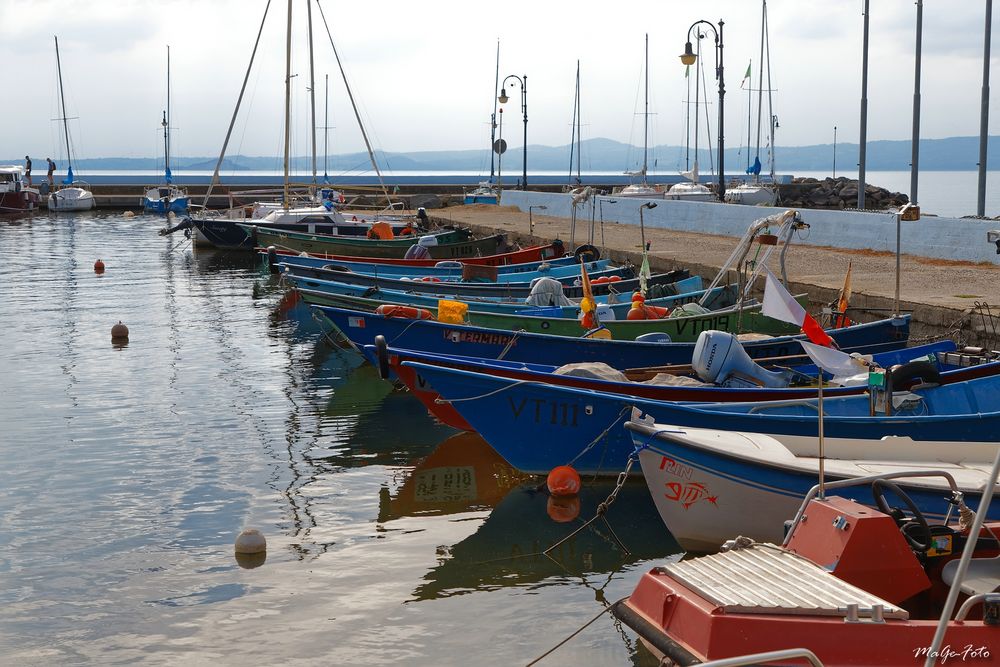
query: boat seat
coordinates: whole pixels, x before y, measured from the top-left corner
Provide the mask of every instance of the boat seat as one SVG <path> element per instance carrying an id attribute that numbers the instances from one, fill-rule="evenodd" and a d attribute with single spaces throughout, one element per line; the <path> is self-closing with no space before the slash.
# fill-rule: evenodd
<path id="1" fill-rule="evenodd" d="M 989 558 L 971 558 L 965 577 L 961 584 L 961 592 L 971 596 L 972 595 L 1000 592 L 1000 556 Z M 954 559 L 946 564 L 942 570 L 942 579 L 949 587 L 953 585 L 956 572 L 958 568 L 959 559 Z"/>

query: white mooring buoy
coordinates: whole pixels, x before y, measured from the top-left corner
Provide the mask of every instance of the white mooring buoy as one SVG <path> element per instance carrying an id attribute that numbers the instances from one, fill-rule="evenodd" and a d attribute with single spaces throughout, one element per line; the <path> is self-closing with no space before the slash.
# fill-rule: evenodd
<path id="1" fill-rule="evenodd" d="M 266 552 L 266 540 L 263 534 L 257 529 L 246 529 L 240 533 L 235 542 L 235 551 L 239 554 L 254 554 Z"/>

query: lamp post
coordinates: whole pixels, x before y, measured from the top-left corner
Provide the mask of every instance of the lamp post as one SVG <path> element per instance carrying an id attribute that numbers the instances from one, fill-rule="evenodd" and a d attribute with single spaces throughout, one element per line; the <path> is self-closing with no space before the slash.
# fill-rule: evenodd
<path id="1" fill-rule="evenodd" d="M 543 210 L 547 210 L 547 205 L 529 205 L 529 234 L 533 234 L 533 222 L 532 213 L 534 209 Z"/>
<path id="2" fill-rule="evenodd" d="M 503 110 L 501 107 L 498 111 L 499 122 L 498 137 L 493 149 L 497 154 L 497 201 L 499 205 L 502 197 L 502 155 L 506 148 L 502 136 L 502 128 Z"/>
<path id="3" fill-rule="evenodd" d="M 698 24 L 703 24 L 710 28 L 714 36 L 716 63 L 716 78 L 718 82 L 719 100 L 718 145 L 719 178 L 718 191 L 719 201 L 723 200 L 725 192 L 724 157 L 724 96 L 725 92 L 724 75 L 723 42 L 723 30 L 724 22 L 720 19 L 717 26 L 709 21 L 701 20 L 696 21 L 689 27 L 684 53 L 679 57 L 684 65 L 692 65 L 697 61 L 697 56 L 693 50 L 691 41 L 692 31 Z"/>
<path id="4" fill-rule="evenodd" d="M 600 218 L 600 222 L 602 239 L 602 248 L 605 248 L 604 229 L 603 206 L 605 199 L 599 199 Z M 618 203 L 616 199 L 608 199 L 606 203 L 612 204 L 616 204 Z M 1000 248 L 1000 245 L 997 246 Z"/>
<path id="5" fill-rule="evenodd" d="M 640 221 L 640 229 L 643 252 L 645 253 L 648 249 L 645 238 L 644 229 L 643 210 L 656 208 L 658 204 L 655 202 L 646 202 L 639 207 Z"/>
<path id="6" fill-rule="evenodd" d="M 521 92 L 521 104 L 523 117 L 524 131 L 523 162 L 522 189 L 527 190 L 527 168 L 526 164 L 527 158 L 527 125 L 528 121 L 526 99 L 526 75 L 519 76 L 515 75 L 509 75 L 504 80 L 500 95 L 498 99 L 501 105 L 506 103 L 509 99 L 505 89 L 508 80 L 512 79 L 519 85 Z"/>

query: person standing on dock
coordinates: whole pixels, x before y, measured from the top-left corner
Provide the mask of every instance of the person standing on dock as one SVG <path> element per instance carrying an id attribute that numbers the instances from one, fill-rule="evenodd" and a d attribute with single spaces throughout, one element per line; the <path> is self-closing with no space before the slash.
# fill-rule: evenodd
<path id="1" fill-rule="evenodd" d="M 30 188 L 32 186 L 32 182 L 31 175 L 32 163 L 29 155 L 25 155 L 25 176 L 27 180 L 27 184 Z"/>
<path id="2" fill-rule="evenodd" d="M 50 186 L 54 186 L 54 173 L 56 169 L 56 163 L 49 158 L 46 158 L 48 166 L 47 175 L 48 182 Z"/>

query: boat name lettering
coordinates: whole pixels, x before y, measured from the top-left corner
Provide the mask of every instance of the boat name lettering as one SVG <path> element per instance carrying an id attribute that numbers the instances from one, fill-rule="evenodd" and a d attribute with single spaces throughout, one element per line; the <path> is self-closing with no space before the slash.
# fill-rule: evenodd
<path id="1" fill-rule="evenodd" d="M 668 473 L 686 479 L 690 479 L 693 473 L 693 469 L 690 467 L 679 463 L 669 457 L 663 456 L 659 468 L 666 471 Z"/>
<path id="2" fill-rule="evenodd" d="M 509 335 L 489 333 L 461 331 L 455 330 L 445 330 L 444 335 L 445 339 L 457 343 L 461 342 L 487 344 L 493 345 L 514 346 L 517 344 L 516 339 Z"/>
<path id="3" fill-rule="evenodd" d="M 717 496 L 713 496 L 703 484 L 695 482 L 684 483 L 674 482 L 668 482 L 664 485 L 666 490 L 665 499 L 681 503 L 685 509 L 689 509 L 692 505 L 701 500 L 705 500 L 717 506 Z"/>
<path id="4" fill-rule="evenodd" d="M 512 397 L 508 397 L 508 404 L 515 419 L 519 419 L 529 405 L 533 407 L 528 411 L 527 416 L 533 419 L 533 422 L 539 424 L 546 423 L 557 426 L 578 427 L 579 405 L 541 399 L 533 399 L 523 398 L 518 402 Z"/>
<path id="5" fill-rule="evenodd" d="M 710 330 L 730 331 L 730 314 L 723 314 L 712 317 L 696 318 L 681 318 L 674 321 L 677 323 L 677 331 L 678 335 L 682 335 L 690 328 L 691 335 L 697 334 L 703 331 Z"/>

